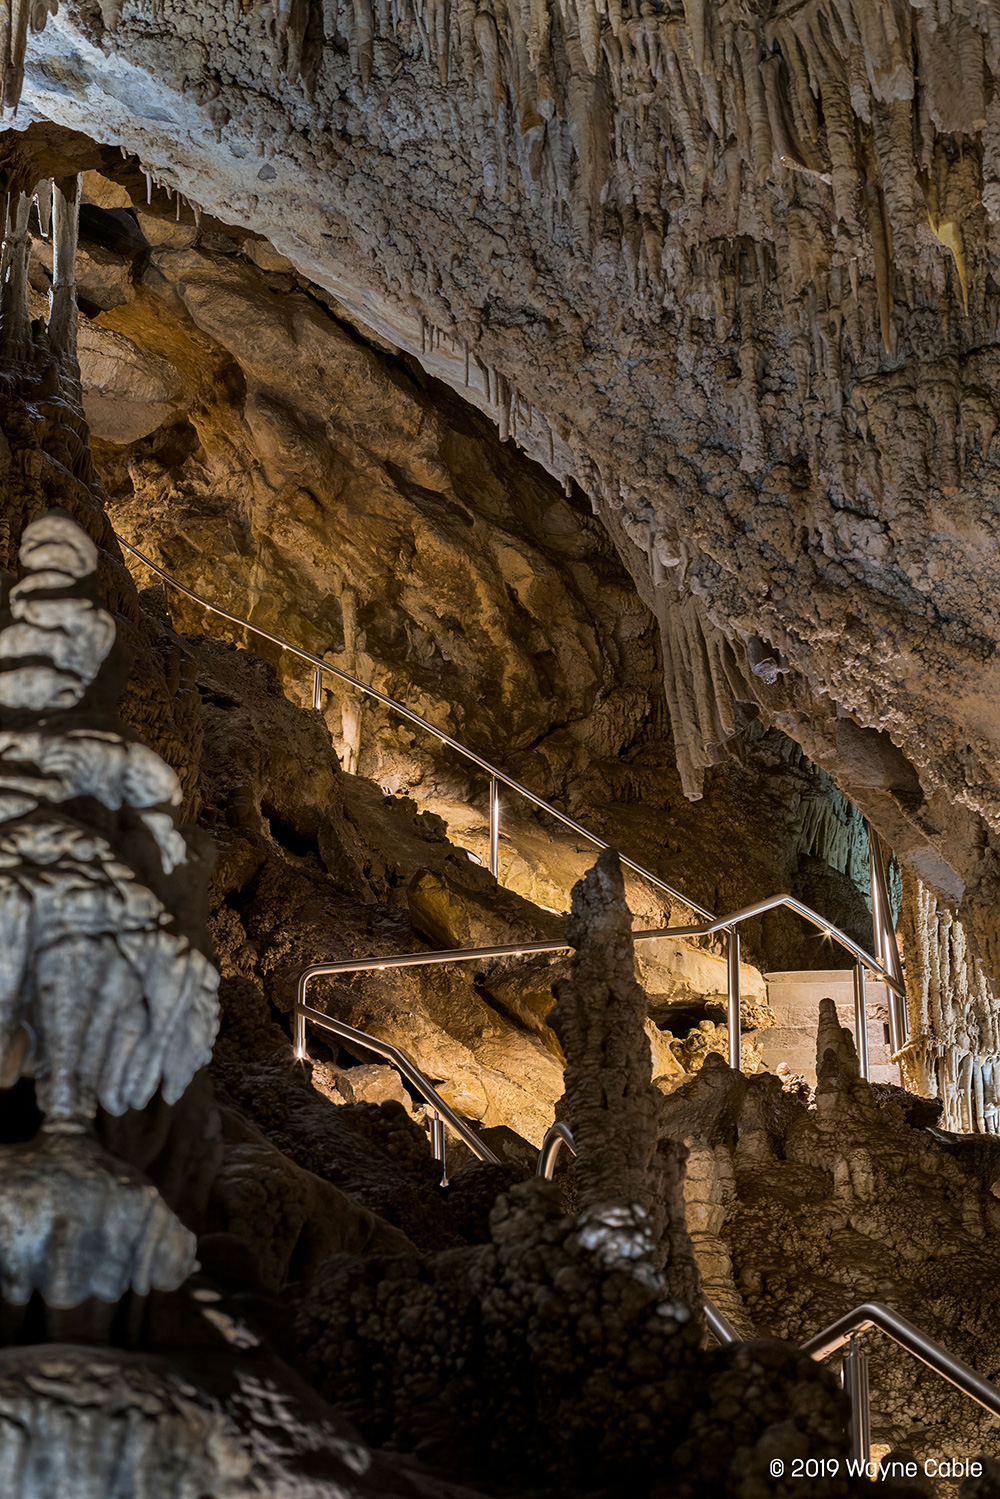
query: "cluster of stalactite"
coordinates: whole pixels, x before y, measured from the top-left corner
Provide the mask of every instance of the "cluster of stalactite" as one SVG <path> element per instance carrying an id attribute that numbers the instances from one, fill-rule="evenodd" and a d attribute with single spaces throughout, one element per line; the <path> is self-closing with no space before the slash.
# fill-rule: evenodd
<path id="1" fill-rule="evenodd" d="M 936 582 L 923 557 L 903 558 L 880 506 L 886 482 L 920 495 L 927 487 L 924 458 L 934 449 L 934 482 L 951 489 L 985 457 L 997 425 L 987 402 L 964 387 L 952 355 L 962 340 L 981 348 L 995 335 L 1000 298 L 985 268 L 1000 261 L 1000 29 L 987 4 L 814 0 L 791 9 L 564 0 L 558 5 L 457 0 L 327 0 L 202 11 L 193 0 L 135 0 L 123 9 L 67 7 L 80 30 L 194 102 L 238 160 L 256 148 L 255 178 L 301 177 L 328 184 L 332 220 L 345 219 L 398 302 L 419 322 L 417 346 L 478 392 L 508 434 L 561 475 L 571 475 L 649 560 L 677 656 L 670 707 L 689 796 L 739 724 L 733 698 L 805 720 L 823 696 L 868 719 L 884 718 L 886 704 L 857 676 L 835 685 L 809 630 L 783 627 L 779 591 L 737 586 L 729 554 L 744 543 L 752 486 L 773 480 L 775 493 L 793 490 L 789 465 L 809 467 L 832 505 L 814 543 L 842 569 L 831 587 L 888 567 L 917 609 Z M 561 318 L 539 291 L 557 282 L 580 294 L 598 391 L 636 384 L 615 439 L 562 412 L 537 350 L 503 348 L 504 331 Z M 886 426 L 885 348 L 935 363 L 906 393 L 907 451 L 898 470 L 874 461 Z M 704 380 L 725 402 L 726 447 L 740 446 L 725 515 L 699 519 L 699 498 L 719 482 L 704 397 L 690 395 Z M 673 516 L 647 501 L 664 476 L 652 462 L 628 464 L 631 429 L 644 429 L 639 446 L 681 443 Z M 462 138 L 454 202 L 479 227 L 461 243 L 436 186 L 449 131 Z M 777 503 L 755 530 L 761 547 L 790 560 L 802 527 Z M 397 163 L 412 156 L 410 203 L 385 213 Z M 171 192 L 192 171 L 165 150 L 154 172 Z M 440 151 L 426 149 L 423 112 L 448 120 Z M 984 774 L 965 799 L 986 817 L 995 815 Z M 686 380 L 708 345 L 723 350 L 713 373 Z M 366 143 L 393 169 L 373 182 Z M 769 632 L 755 661 L 755 628 Z M 810 695 L 796 675 L 824 683 Z"/>
<path id="2" fill-rule="evenodd" d="M 608 209 L 621 221 L 621 250 L 637 288 L 658 299 L 669 296 L 671 259 L 699 237 L 698 208 L 706 183 L 723 178 L 721 230 L 738 239 L 743 224 L 766 207 L 758 189 L 779 162 L 830 182 L 834 200 L 839 270 L 851 279 L 850 261 L 868 241 L 874 250 L 880 332 L 890 343 L 894 272 L 905 273 L 916 255 L 918 224 L 924 220 L 954 256 L 963 299 L 968 299 L 962 221 L 979 196 L 974 167 L 955 148 L 955 138 L 985 132 L 984 200 L 991 217 L 1000 210 L 1000 104 L 989 86 L 1000 67 L 1000 22 L 993 7 L 978 2 L 874 6 L 859 0 L 818 0 L 793 8 L 765 7 L 736 14 L 699 0 L 663 7 L 612 0 L 562 0 L 558 7 L 500 0 L 486 9 L 465 0 L 323 0 L 323 39 L 347 38 L 355 76 L 369 84 L 379 43 L 391 37 L 399 48 L 436 65 L 441 85 L 461 80 L 474 98 L 484 183 L 500 193 L 512 176 L 532 203 L 548 205 L 553 227 L 588 245 Z M 316 60 L 309 55 L 311 7 L 285 3 L 272 10 L 273 43 L 287 76 L 315 87 Z M 807 266 L 825 229 L 807 213 L 789 224 L 792 256 Z M 703 266 L 705 301 L 717 316 L 725 312 L 711 292 L 729 279 L 713 273 L 711 252 Z"/>
<path id="3" fill-rule="evenodd" d="M 1000 1133 L 1000 1008 L 982 967 L 972 951 L 960 921 L 916 877 L 906 875 L 901 926 L 907 960 L 907 995 L 911 1034 L 903 1059 L 907 1084 L 918 1094 L 943 1100 L 942 1127 L 959 1132 Z"/>
<path id="4" fill-rule="evenodd" d="M 840 387 L 840 359 L 861 357 L 870 323 L 890 346 L 895 281 L 910 276 L 921 248 L 920 225 L 927 226 L 954 259 L 960 301 L 969 306 L 966 218 L 982 202 L 991 225 L 1000 214 L 1000 98 L 992 86 L 1000 70 L 1000 26 L 993 8 L 976 0 L 916 6 L 905 0 L 886 7 L 863 0 L 819 0 L 783 11 L 776 5 L 738 13 L 697 0 L 664 6 L 608 0 L 562 0 L 558 6 L 497 0 L 486 8 L 463 0 L 324 0 L 321 7 L 284 0 L 274 6 L 237 8 L 218 17 L 219 48 L 204 79 L 190 79 L 222 130 L 234 115 L 226 90 L 226 46 L 255 48 L 276 89 L 284 78 L 303 89 L 319 150 L 340 155 L 322 133 L 336 124 L 326 52 L 348 51 L 352 73 L 361 90 L 376 85 L 389 48 L 435 67 L 440 85 L 468 91 L 485 193 L 522 201 L 546 216 L 553 249 L 593 262 L 616 247 L 638 300 L 669 308 L 686 322 L 714 319 L 723 337 L 736 322 L 750 328 L 776 252 L 788 263 L 790 303 L 811 284 L 795 374 L 807 386 L 813 360 L 832 387 Z M 28 5 L 14 0 L 9 27 L 4 99 L 16 104 L 22 78 Z M 172 23 L 186 8 L 167 0 L 137 0 L 121 24 Z M 820 180 L 832 191 L 833 223 L 817 199 L 797 193 L 798 177 Z M 755 400 L 747 409 L 747 468 L 758 466 L 761 435 Z M 109 37 L 122 22 L 121 7 L 102 7 Z M 875 268 L 874 304 L 860 282 L 862 265 Z M 984 170 L 961 143 L 982 136 Z M 745 343 L 745 384 L 753 387 L 753 339 Z M 253 130 L 255 104 L 247 100 L 245 123 Z M 43 24 L 48 6 L 35 6 L 32 21 Z"/>
<path id="5" fill-rule="evenodd" d="M 0 358 L 7 364 L 21 365 L 55 357 L 64 383 L 79 396 L 79 371 L 76 359 L 77 337 L 77 308 L 75 270 L 78 234 L 80 182 L 76 175 L 54 182 L 45 182 L 34 195 L 21 191 L 7 195 L 2 250 L 0 257 Z M 41 231 L 53 241 L 53 273 L 48 324 L 45 330 L 31 324 L 28 306 L 28 269 L 31 250 L 29 223 L 34 206 Z"/>

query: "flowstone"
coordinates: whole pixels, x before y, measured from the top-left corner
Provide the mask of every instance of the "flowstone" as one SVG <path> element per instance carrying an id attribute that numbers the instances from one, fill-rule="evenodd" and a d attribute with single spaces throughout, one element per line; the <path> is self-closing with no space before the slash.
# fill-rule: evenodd
<path id="1" fill-rule="evenodd" d="M 24 576 L 0 583 L 0 936 L 5 958 L 0 974 L 0 1086 L 31 1078 L 44 1123 L 35 1141 L 0 1146 L 0 1287 L 6 1300 L 22 1304 L 37 1290 L 51 1306 L 72 1307 L 92 1296 L 115 1302 L 128 1290 L 174 1289 L 193 1267 L 195 1242 L 144 1177 L 116 1162 L 89 1133 L 99 1107 L 112 1116 L 145 1107 L 159 1088 L 166 1103 L 176 1102 L 199 1067 L 208 1061 L 216 1027 L 218 974 L 202 950 L 187 907 L 199 884 L 196 861 L 176 823 L 182 793 L 176 776 L 153 751 L 127 737 L 115 714 L 121 666 L 113 617 L 100 605 L 94 585 L 98 551 L 89 537 L 65 514 L 53 510 L 25 528 L 19 554 Z"/>

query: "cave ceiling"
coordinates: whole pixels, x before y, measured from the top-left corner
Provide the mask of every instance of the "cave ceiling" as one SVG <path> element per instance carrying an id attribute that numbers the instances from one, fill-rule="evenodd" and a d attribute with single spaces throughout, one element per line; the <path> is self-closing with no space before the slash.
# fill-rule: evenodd
<path id="1" fill-rule="evenodd" d="M 995 594 L 997 317 L 1000 310 L 1000 6 L 985 0 L 812 0 L 805 4 L 560 0 L 559 5 L 396 0 L 222 6 L 165 0 L 35 7 L 21 68 L 28 5 L 12 4 L 3 85 L 15 130 L 47 120 L 142 163 L 153 195 L 175 191 L 224 222 L 259 232 L 359 322 L 486 411 L 529 455 L 588 495 L 660 623 L 679 768 L 692 798 L 739 721 L 735 699 L 792 735 L 876 820 L 913 870 L 959 908 L 994 967 L 995 835 L 1000 829 L 1000 619 Z"/>

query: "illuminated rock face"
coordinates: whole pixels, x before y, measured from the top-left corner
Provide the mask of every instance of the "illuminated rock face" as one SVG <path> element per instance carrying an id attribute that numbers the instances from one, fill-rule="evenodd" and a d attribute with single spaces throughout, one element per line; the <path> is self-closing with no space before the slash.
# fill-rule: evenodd
<path id="1" fill-rule="evenodd" d="M 5 1300 L 23 1305 L 37 1290 L 52 1307 L 75 1307 L 92 1295 L 111 1303 L 130 1290 L 173 1289 L 192 1269 L 195 1242 L 143 1177 L 122 1168 L 86 1134 L 99 1108 L 112 1115 L 143 1109 L 159 1088 L 166 1103 L 175 1103 L 209 1055 L 217 1021 L 218 974 L 180 926 L 169 892 L 192 878 L 187 845 L 175 822 L 182 791 L 175 775 L 152 751 L 122 735 L 102 675 L 117 636 L 114 619 L 92 596 L 98 549 L 68 515 L 53 511 L 27 526 L 20 547 L 22 578 L 4 583 L 0 635 L 0 939 L 5 954 L 0 986 L 0 1081 L 9 1089 L 23 1076 L 34 1077 L 36 1102 L 45 1120 L 40 1141 L 3 1147 L 0 1289 Z"/>
<path id="2" fill-rule="evenodd" d="M 732 700 L 757 705 L 870 810 L 899 854 L 970 922 L 993 969 L 993 835 L 1000 824 L 994 569 L 997 212 L 996 41 L 985 8 L 960 7 L 940 24 L 926 6 L 851 3 L 603 10 L 589 1 L 526 13 L 501 1 L 484 8 L 330 7 L 307 23 L 305 8 L 218 14 L 192 1 L 157 21 L 145 3 L 101 16 L 69 3 L 29 45 L 24 103 L 35 113 L 134 151 L 156 177 L 227 221 L 254 228 L 366 325 L 474 399 L 553 473 L 573 475 L 591 497 L 661 623 L 678 758 L 689 795 L 741 719 Z M 852 744 L 851 723 L 890 735 L 900 755 L 874 783 Z"/>

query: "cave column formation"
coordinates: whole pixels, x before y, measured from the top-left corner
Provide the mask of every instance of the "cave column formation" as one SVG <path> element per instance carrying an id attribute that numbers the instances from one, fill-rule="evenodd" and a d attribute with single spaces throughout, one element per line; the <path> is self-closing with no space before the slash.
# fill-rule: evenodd
<path id="1" fill-rule="evenodd" d="M 77 331 L 76 263 L 79 220 L 80 178 L 76 175 L 53 184 L 52 226 L 53 248 L 53 277 L 50 298 L 49 337 L 53 349 L 71 370 L 76 367 Z"/>

